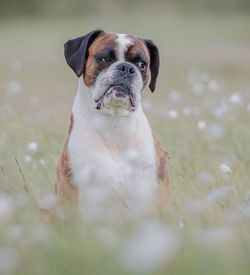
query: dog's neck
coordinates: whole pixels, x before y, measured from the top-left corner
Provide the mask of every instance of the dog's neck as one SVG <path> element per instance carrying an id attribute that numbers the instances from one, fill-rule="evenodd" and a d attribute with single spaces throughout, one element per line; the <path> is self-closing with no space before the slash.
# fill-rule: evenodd
<path id="1" fill-rule="evenodd" d="M 143 112 L 141 104 L 139 104 L 134 112 L 129 112 L 125 115 L 121 115 L 121 112 L 115 115 L 102 113 L 100 110 L 95 109 L 93 100 L 91 97 L 91 92 L 88 87 L 85 86 L 81 77 L 78 84 L 78 91 L 73 105 L 73 109 L 74 125 L 83 129 L 87 129 L 93 133 L 93 134 L 97 134 L 107 138 L 112 137 L 115 139 L 115 135 L 119 139 L 123 140 L 132 136 L 137 136 L 138 132 L 140 128 L 145 126 L 144 123 L 148 124 L 147 120 Z"/>

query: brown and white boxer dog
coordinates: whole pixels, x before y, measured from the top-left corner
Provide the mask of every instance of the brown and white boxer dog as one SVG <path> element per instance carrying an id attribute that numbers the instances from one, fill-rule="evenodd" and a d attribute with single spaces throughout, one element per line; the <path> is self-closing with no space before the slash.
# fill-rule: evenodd
<path id="1" fill-rule="evenodd" d="M 94 30 L 84 36 L 65 42 L 65 57 L 68 64 L 78 77 L 78 90 L 73 106 L 69 130 L 63 150 L 58 162 L 57 169 L 56 194 L 61 202 L 66 202 L 71 205 L 77 205 L 85 214 L 102 215 L 103 208 L 113 200 L 119 201 L 122 205 L 134 211 L 147 209 L 150 201 L 159 202 L 168 192 L 169 181 L 167 165 L 167 154 L 152 131 L 142 108 L 141 98 L 148 84 L 151 91 L 155 90 L 159 67 L 159 51 L 152 41 L 143 39 L 130 35 L 107 32 L 100 30 Z"/>

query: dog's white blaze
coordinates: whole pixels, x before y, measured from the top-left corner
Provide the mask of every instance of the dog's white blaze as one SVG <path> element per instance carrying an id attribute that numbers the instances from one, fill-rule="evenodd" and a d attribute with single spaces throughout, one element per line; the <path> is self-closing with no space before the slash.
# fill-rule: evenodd
<path id="1" fill-rule="evenodd" d="M 115 206 L 109 203 L 115 197 L 121 206 L 126 203 L 131 210 L 136 211 L 140 208 L 145 208 L 154 198 L 157 188 L 156 165 L 156 158 L 153 138 L 150 127 L 142 109 L 140 104 L 136 111 L 124 117 L 116 117 L 102 114 L 99 110 L 95 110 L 92 106 L 91 92 L 83 83 L 80 77 L 78 92 L 73 107 L 74 125 L 69 140 L 68 146 L 71 166 L 73 174 L 73 182 L 79 186 L 80 209 L 82 209 L 85 216 L 88 211 L 93 211 L 93 207 L 97 207 L 100 211 L 104 211 L 105 205 L 112 205 L 111 213 Z"/>
<path id="2" fill-rule="evenodd" d="M 118 48 L 118 59 L 122 61 L 126 60 L 125 59 L 125 54 L 129 46 L 133 44 L 133 43 L 127 36 L 127 34 L 117 34 L 118 36 L 117 40 Z"/>

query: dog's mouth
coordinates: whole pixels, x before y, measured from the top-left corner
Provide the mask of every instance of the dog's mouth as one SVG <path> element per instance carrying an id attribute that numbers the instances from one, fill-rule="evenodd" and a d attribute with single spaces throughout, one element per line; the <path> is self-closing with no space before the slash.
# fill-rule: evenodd
<path id="1" fill-rule="evenodd" d="M 122 84 L 113 84 L 109 86 L 108 87 L 104 93 L 98 98 L 94 99 L 94 100 L 96 104 L 96 109 L 99 110 L 105 107 L 112 108 L 123 108 L 127 109 L 131 112 L 135 111 L 136 104 L 135 103 L 135 98 L 132 92 L 131 93 L 131 89 L 128 85 Z"/>

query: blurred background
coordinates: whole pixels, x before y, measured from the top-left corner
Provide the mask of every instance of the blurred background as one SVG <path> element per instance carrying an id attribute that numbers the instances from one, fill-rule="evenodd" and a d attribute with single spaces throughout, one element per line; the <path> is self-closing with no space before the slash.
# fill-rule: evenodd
<path id="1" fill-rule="evenodd" d="M 119 0 L 97 1 L 99 0 L 87 1 L 79 1 L 81 0 L 68 1 L 64 0 L 60 1 L 52 1 L 46 0 L 40 1 L 24 0 L 22 1 L 14 0 L 7 1 L 1 1 L 1 15 L 6 17 L 13 16 L 45 16 L 62 17 L 81 16 L 90 13 L 97 13 L 105 11 L 114 11 L 123 9 L 127 11 L 132 9 L 140 11 L 145 5 L 151 5 L 155 7 L 169 9 L 173 12 L 180 11 L 188 12 L 196 10 L 206 10 L 210 12 L 223 13 L 231 14 L 237 12 L 248 12 L 250 7 L 249 1 L 245 0 L 223 0 L 219 1 L 213 0 L 202 0 L 204 1 L 192 0 L 188 1 L 180 0 L 175 1 L 171 0 L 158 0 L 154 1 L 148 0 L 139 0 L 135 1 L 129 0 L 125 1 Z M 150 9 L 150 6 L 147 8 Z"/>
<path id="2" fill-rule="evenodd" d="M 136 274 L 148 268 L 155 274 L 166 274 L 166 268 L 174 274 L 250 274 L 249 257 L 250 238 L 249 234 L 250 196 L 249 182 L 250 174 L 249 120 L 250 110 L 250 0 L 136 0 L 109 0 L 105 1 L 63 0 L 0 0 L 0 234 L 4 247 L 0 245 L 0 272 L 18 272 L 15 274 L 79 274 L 79 270 L 88 270 L 87 274 Z M 137 222 L 121 236 L 119 230 L 125 227 L 95 227 L 85 231 L 80 230 L 83 225 L 63 234 L 65 243 L 58 236 L 58 232 L 37 223 L 37 209 L 33 208 L 23 185 L 27 185 L 32 198 L 38 202 L 53 190 L 56 161 L 61 150 L 68 127 L 72 104 L 77 91 L 77 77 L 64 61 L 63 44 L 69 39 L 80 36 L 96 28 L 117 32 L 134 34 L 140 37 L 152 39 L 159 48 L 161 59 L 160 73 L 154 95 L 147 90 L 142 101 L 145 112 L 162 143 L 170 153 L 170 172 L 174 191 L 170 208 L 165 218 L 154 219 L 137 231 Z M 67 244 L 72 242 L 72 234 L 77 237 L 71 247 Z M 143 253 L 152 245 L 154 252 Z M 98 241 L 93 245 L 94 237 Z M 34 254 L 39 255 L 35 261 Z"/>

